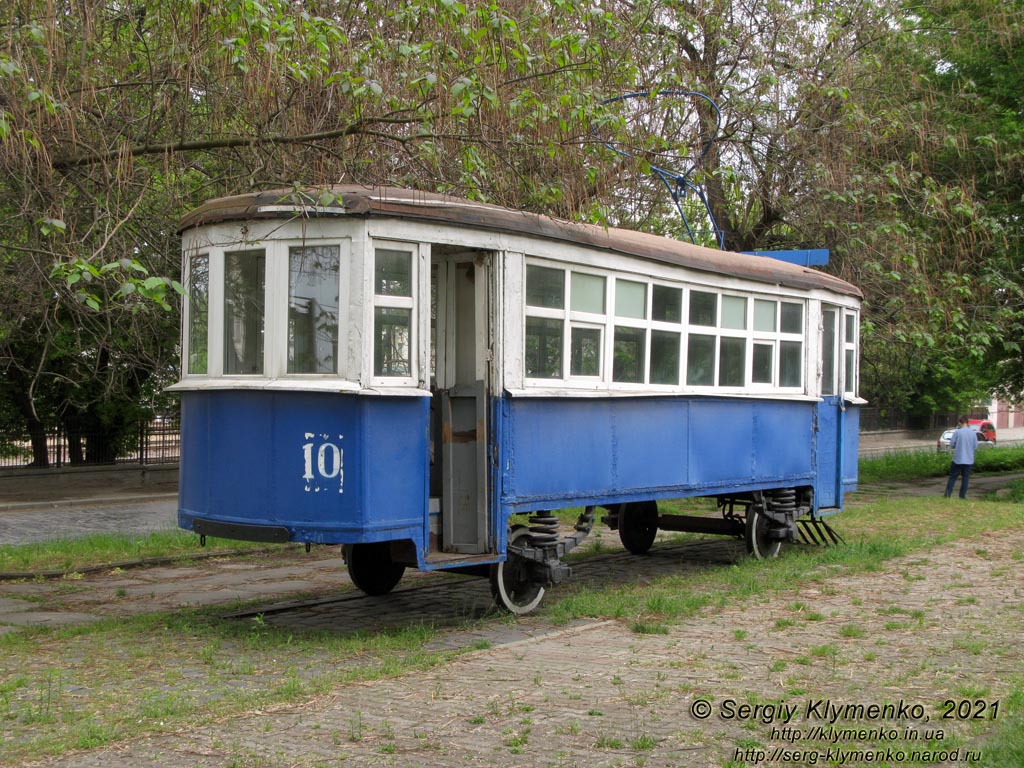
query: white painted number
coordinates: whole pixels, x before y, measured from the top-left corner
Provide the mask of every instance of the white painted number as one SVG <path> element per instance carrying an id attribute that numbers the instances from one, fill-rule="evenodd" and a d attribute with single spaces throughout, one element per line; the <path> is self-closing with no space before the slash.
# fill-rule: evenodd
<path id="1" fill-rule="evenodd" d="M 324 481 L 337 480 L 338 493 L 344 493 L 344 450 L 335 443 L 328 439 L 332 436 L 325 434 L 305 433 L 304 437 L 308 441 L 302 445 L 304 465 L 304 473 L 302 478 L 305 482 L 304 491 L 309 492 L 321 492 L 333 487 L 333 483 L 328 484 Z M 339 434 L 336 439 L 340 442 L 344 436 Z"/>

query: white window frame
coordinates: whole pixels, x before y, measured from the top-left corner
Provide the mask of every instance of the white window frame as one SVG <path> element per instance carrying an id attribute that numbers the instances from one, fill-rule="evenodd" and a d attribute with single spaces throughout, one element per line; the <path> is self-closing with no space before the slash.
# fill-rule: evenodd
<path id="1" fill-rule="evenodd" d="M 275 345 L 281 352 L 281 360 L 274 362 L 278 377 L 301 380 L 326 380 L 349 379 L 348 358 L 343 354 L 352 319 L 349 315 L 349 284 L 351 269 L 351 238 L 329 238 L 305 239 L 297 238 L 279 241 L 280 257 L 283 262 L 280 296 L 275 296 L 275 301 L 282 303 L 280 321 L 274 329 Z M 337 366 L 337 373 L 288 373 L 288 313 L 291 248 L 296 247 L 322 247 L 337 246 L 339 250 L 339 262 L 338 289 L 339 303 L 337 319 L 338 325 L 338 337 L 335 351 Z"/>
<path id="2" fill-rule="evenodd" d="M 526 377 L 524 364 L 521 381 L 528 390 L 597 390 L 625 394 L 678 394 L 805 397 L 812 378 L 808 373 L 809 352 L 820 344 L 808 337 L 813 296 L 748 289 L 734 285 L 718 286 L 590 265 L 581 265 L 526 255 L 521 257 L 523 308 L 517 333 L 520 348 L 515 358 L 523 362 L 526 320 L 531 317 L 559 321 L 562 325 L 562 369 L 559 378 Z M 618 326 L 643 330 L 644 353 L 642 382 L 614 382 L 615 330 Z M 528 307 L 525 303 L 527 274 L 530 266 L 559 270 L 563 275 L 563 308 Z M 601 376 L 578 376 L 572 374 L 572 333 L 574 328 L 591 328 L 603 332 Z M 679 339 L 678 384 L 656 384 L 651 382 L 652 342 L 655 331 L 677 334 Z M 575 273 L 605 277 L 605 315 L 572 311 L 572 277 Z M 706 385 L 687 384 L 690 335 L 706 336 L 713 340 L 713 383 Z M 743 344 L 744 375 L 742 384 L 724 386 L 718 384 L 721 373 L 721 345 L 724 338 L 740 339 Z M 618 280 L 645 285 L 645 318 L 619 317 L 614 313 Z M 653 320 L 655 287 L 681 291 L 681 314 L 679 322 Z M 801 379 L 798 386 L 781 386 L 782 342 L 800 343 Z M 702 326 L 689 323 L 693 292 L 715 295 L 714 325 Z M 771 382 L 753 383 L 753 357 L 755 344 L 771 345 L 772 352 Z M 722 327 L 725 305 L 730 298 L 742 301 L 745 321 L 743 329 Z M 754 330 L 756 301 L 770 302 L 774 307 L 775 331 Z M 800 333 L 782 331 L 782 308 L 784 304 L 798 305 L 801 310 L 802 329 Z"/>
<path id="3" fill-rule="evenodd" d="M 275 243 L 259 241 L 249 242 L 240 241 L 229 246 L 217 249 L 216 272 L 213 258 L 210 265 L 211 279 L 210 302 L 217 301 L 217 323 L 210 322 L 210 347 L 208 354 L 212 356 L 216 348 L 215 368 L 210 374 L 233 380 L 258 380 L 275 378 L 277 367 L 275 363 L 278 345 L 274 333 L 276 315 L 273 298 L 274 282 L 277 278 L 274 268 L 275 260 L 274 255 Z M 260 251 L 264 253 L 263 295 L 263 350 L 261 371 L 257 373 L 227 373 L 225 369 L 225 327 L 226 265 L 228 254 Z M 213 284 L 216 278 L 217 295 L 215 300 Z"/>
<path id="4" fill-rule="evenodd" d="M 423 355 L 429 355 L 429 350 L 421 349 L 421 339 L 427 339 L 429 345 L 429 264 L 424 270 L 423 253 L 430 251 L 419 242 L 378 238 L 370 238 L 365 241 L 364 274 L 363 350 L 362 361 L 364 379 L 372 387 L 418 386 L 424 366 Z M 377 307 L 386 308 L 408 309 L 410 313 L 409 374 L 404 376 L 376 376 L 375 371 L 375 317 Z M 378 295 L 375 291 L 376 257 L 378 249 L 404 251 L 410 254 L 411 270 L 411 297 Z M 424 290 L 421 277 L 426 276 L 426 300 L 423 299 Z M 423 329 L 424 304 L 427 328 Z"/>
<path id="5" fill-rule="evenodd" d="M 841 387 L 843 397 L 849 399 L 856 399 L 859 395 L 859 339 L 860 335 L 859 320 L 859 313 L 855 310 L 844 307 L 841 314 L 842 318 L 841 343 L 842 372 L 841 377 L 843 383 Z M 853 340 L 847 339 L 846 329 L 848 321 L 852 323 L 853 335 Z M 852 352 L 853 368 L 852 372 L 846 362 L 846 352 Z"/>
<path id="6" fill-rule="evenodd" d="M 211 307 L 213 248 L 195 246 L 186 253 L 183 266 L 183 283 L 187 293 L 183 302 L 181 344 L 182 354 L 181 375 L 183 379 L 204 379 L 212 376 L 211 341 L 211 325 L 213 318 Z M 190 294 L 194 261 L 198 257 L 205 257 L 207 265 L 207 278 L 206 295 L 207 307 L 206 352 L 207 360 L 206 371 L 202 373 L 195 373 L 190 370 L 192 333 L 191 329 L 193 302 Z"/>

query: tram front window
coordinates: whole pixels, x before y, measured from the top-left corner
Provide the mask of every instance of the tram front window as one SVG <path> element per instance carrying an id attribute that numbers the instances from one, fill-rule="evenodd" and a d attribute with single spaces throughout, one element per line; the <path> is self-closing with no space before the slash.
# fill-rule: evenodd
<path id="1" fill-rule="evenodd" d="M 230 375 L 258 375 L 263 373 L 265 299 L 265 252 L 260 250 L 230 252 L 225 254 L 224 305 L 224 373 Z"/>
<path id="2" fill-rule="evenodd" d="M 333 246 L 292 246 L 289 252 L 288 367 L 288 374 L 331 374 L 337 371 L 340 247 Z"/>
<path id="3" fill-rule="evenodd" d="M 413 252 L 408 250 L 388 248 L 376 248 L 374 259 L 374 348 L 373 371 L 375 377 L 398 378 L 407 378 L 413 375 L 412 354 L 413 343 L 414 271 Z"/>
<path id="4" fill-rule="evenodd" d="M 187 373 L 192 374 L 206 374 L 208 370 L 208 343 L 207 336 L 209 324 L 209 254 L 196 254 L 189 260 L 188 321 L 188 350 Z"/>

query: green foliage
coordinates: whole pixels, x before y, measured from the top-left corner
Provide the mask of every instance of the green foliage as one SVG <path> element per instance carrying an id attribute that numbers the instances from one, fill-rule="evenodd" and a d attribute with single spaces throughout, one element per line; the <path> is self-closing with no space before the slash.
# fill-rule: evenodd
<path id="1" fill-rule="evenodd" d="M 98 284 L 115 273 L 120 274 L 120 284 L 112 297 L 123 300 L 135 296 L 144 301 L 131 305 L 134 311 L 144 311 L 154 305 L 168 312 L 174 308 L 170 301 L 172 294 L 185 295 L 185 289 L 178 281 L 159 276 L 151 276 L 148 269 L 136 260 L 127 258 L 98 266 L 91 262 L 79 258 L 69 263 L 57 263 L 49 276 L 64 281 L 68 288 L 75 288 L 77 299 L 93 310 L 100 310 L 104 303 L 100 295 L 90 290 L 94 282 Z"/>
<path id="2" fill-rule="evenodd" d="M 255 0 L 203 3 L 180 0 L 68 6 L 58 18 L 44 0 L 15 0 L 0 19 L 7 43 L 0 57 L 0 327 L 0 397 L 28 423 L 71 415 L 99 425 L 117 425 L 98 405 L 144 401 L 175 375 L 177 323 L 172 311 L 180 294 L 177 219 L 187 210 L 212 196 L 265 188 L 322 188 L 341 179 L 424 188 L 580 219 L 680 235 L 676 209 L 649 168 L 670 158 L 686 166 L 699 156 L 713 121 L 709 110 L 685 98 L 661 101 L 662 111 L 642 120 L 610 97 L 643 88 L 703 91 L 724 109 L 724 136 L 695 169 L 730 248 L 739 250 L 829 246 L 835 271 L 865 290 L 863 390 L 878 405 L 937 408 L 964 404 L 999 382 L 1024 391 L 1021 221 L 1022 169 L 1020 0 L 902 6 L 892 0 L 779 3 L 772 1 L 596 5 L 578 0 L 467 3 L 454 0 L 372 0 L 354 5 Z M 605 139 L 638 147 L 636 162 L 608 151 Z"/>

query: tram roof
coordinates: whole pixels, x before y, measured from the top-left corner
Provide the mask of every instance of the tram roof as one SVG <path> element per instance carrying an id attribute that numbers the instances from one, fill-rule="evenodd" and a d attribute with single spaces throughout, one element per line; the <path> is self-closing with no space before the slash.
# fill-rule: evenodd
<path id="1" fill-rule="evenodd" d="M 566 221 L 543 215 L 440 194 L 393 187 L 368 187 L 353 185 L 340 185 L 328 188 L 329 194 L 298 192 L 286 189 L 273 190 L 212 199 L 186 215 L 180 221 L 179 231 L 227 221 L 291 218 L 301 216 L 313 218 L 343 216 L 397 218 L 496 231 L 582 245 L 606 251 L 669 264 L 700 271 L 736 276 L 762 282 L 804 289 L 823 289 L 860 298 L 863 294 L 856 286 L 829 274 L 776 259 L 713 249 L 643 232 Z"/>

